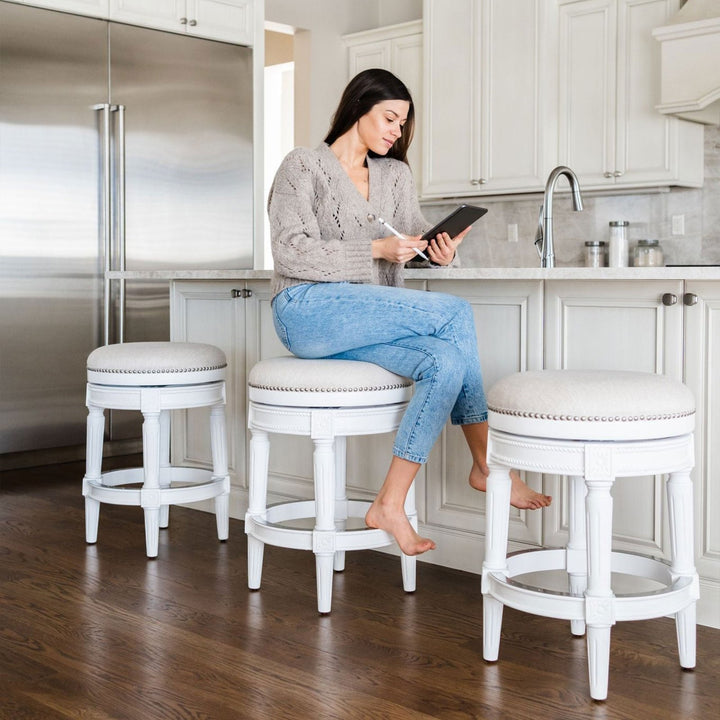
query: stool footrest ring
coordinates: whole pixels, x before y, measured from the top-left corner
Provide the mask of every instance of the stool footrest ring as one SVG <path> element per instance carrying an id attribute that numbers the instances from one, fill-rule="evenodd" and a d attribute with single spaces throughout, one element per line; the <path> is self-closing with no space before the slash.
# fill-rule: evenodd
<path id="1" fill-rule="evenodd" d="M 555 570 L 566 570 L 566 549 L 539 550 L 521 551 L 508 556 L 506 569 L 502 571 L 495 570 L 483 572 L 483 592 L 488 593 L 509 607 L 533 614 L 565 620 L 586 620 L 586 598 L 582 596 L 573 596 L 565 592 L 535 587 L 519 582 L 516 577 L 529 573 L 539 573 Z M 674 614 L 699 598 L 699 580 L 697 574 L 674 578 L 669 564 L 662 560 L 628 552 L 612 552 L 612 572 L 626 574 L 660 583 L 665 587 L 660 589 L 626 595 L 618 594 L 605 600 L 612 602 L 614 621 L 645 620 Z"/>
<path id="2" fill-rule="evenodd" d="M 245 519 L 245 533 L 267 544 L 294 549 L 313 550 L 313 529 L 306 529 L 283 527 L 279 523 L 295 520 L 312 519 L 315 515 L 315 502 L 311 500 L 283 502 L 268 507 L 264 517 L 247 513 Z M 386 531 L 372 528 L 343 530 L 334 530 L 335 551 L 371 549 L 392 545 L 395 540 Z M 363 518 L 371 505 L 370 501 L 347 500 L 347 518 Z"/>
<path id="3" fill-rule="evenodd" d="M 139 487 L 134 489 L 125 486 L 143 482 L 143 468 L 134 468 L 111 471 L 102 474 L 100 479 L 85 477 L 83 481 L 83 495 L 102 502 L 119 505 L 143 506 L 142 497 L 151 493 L 156 494 L 159 499 L 159 505 L 182 504 L 213 498 L 230 492 L 230 483 L 229 476 L 221 477 L 214 476 L 212 471 L 198 468 L 163 467 L 160 473 L 160 483 L 171 483 L 170 487 L 148 488 Z"/>

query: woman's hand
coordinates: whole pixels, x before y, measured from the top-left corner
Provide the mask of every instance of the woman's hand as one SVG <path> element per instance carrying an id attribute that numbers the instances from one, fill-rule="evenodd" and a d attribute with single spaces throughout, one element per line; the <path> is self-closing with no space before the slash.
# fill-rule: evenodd
<path id="1" fill-rule="evenodd" d="M 383 259 L 391 263 L 404 264 L 417 257 L 416 249 L 425 251 L 428 245 L 427 241 L 420 239 L 421 236 L 407 236 L 403 239 L 392 235 L 387 237 L 377 239 L 372 241 L 372 257 L 375 259 Z"/>
<path id="2" fill-rule="evenodd" d="M 456 250 L 471 228 L 468 227 L 452 239 L 447 233 L 439 233 L 436 238 L 429 242 L 426 253 L 433 262 L 439 265 L 449 265 L 455 257 Z"/>

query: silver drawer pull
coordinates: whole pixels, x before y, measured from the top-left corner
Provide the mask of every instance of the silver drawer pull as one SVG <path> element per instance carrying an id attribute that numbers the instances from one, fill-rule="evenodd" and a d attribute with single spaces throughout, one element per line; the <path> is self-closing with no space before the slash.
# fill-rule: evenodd
<path id="1" fill-rule="evenodd" d="M 683 296 L 683 301 L 686 306 L 693 306 L 697 304 L 699 299 L 695 293 L 685 293 L 684 298 Z"/>
<path id="2" fill-rule="evenodd" d="M 662 295 L 662 301 L 663 305 L 667 306 L 671 306 L 677 304 L 678 298 L 676 294 L 670 293 L 666 293 Z"/>

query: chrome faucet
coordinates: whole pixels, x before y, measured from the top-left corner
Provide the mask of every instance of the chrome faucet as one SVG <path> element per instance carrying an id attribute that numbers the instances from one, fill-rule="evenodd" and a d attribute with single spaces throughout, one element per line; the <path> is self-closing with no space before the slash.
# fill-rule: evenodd
<path id="1" fill-rule="evenodd" d="M 555 267 L 553 236 L 553 197 L 556 183 L 561 175 L 565 175 L 570 183 L 573 201 L 573 209 L 580 212 L 583 208 L 579 184 L 575 173 L 569 168 L 565 166 L 559 166 L 550 171 L 545 189 L 543 203 L 540 209 L 538 221 L 538 227 L 535 239 L 535 243 L 541 262 L 541 267 Z"/>

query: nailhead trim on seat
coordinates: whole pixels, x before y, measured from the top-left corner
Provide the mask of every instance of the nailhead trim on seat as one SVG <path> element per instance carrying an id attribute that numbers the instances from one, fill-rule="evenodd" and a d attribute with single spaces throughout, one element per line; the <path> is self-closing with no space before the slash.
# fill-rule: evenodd
<path id="1" fill-rule="evenodd" d="M 182 373 L 203 372 L 222 369 L 227 367 L 227 363 L 209 366 L 197 367 L 170 368 L 166 369 L 161 368 L 153 369 L 135 369 L 133 370 L 121 368 L 116 369 L 106 368 L 95 368 L 88 366 L 87 370 L 101 373 L 134 374 L 169 373 Z"/>
<path id="2" fill-rule="evenodd" d="M 547 420 L 581 422 L 627 422 L 650 421 L 668 420 L 691 416 L 695 413 L 690 411 L 684 412 L 654 415 L 622 416 L 609 417 L 603 416 L 574 416 L 527 412 L 505 409 L 490 405 L 488 409 L 500 414 L 516 417 L 520 417 Z"/>
<path id="3" fill-rule="evenodd" d="M 331 387 L 305 386 L 307 387 L 295 386 L 290 387 L 253 384 L 249 386 L 262 390 L 285 392 L 351 392 L 378 391 L 398 389 L 411 386 L 413 384 L 409 381 L 406 383 L 400 383 L 387 385 L 369 386 L 343 387 L 329 386 Z"/>

